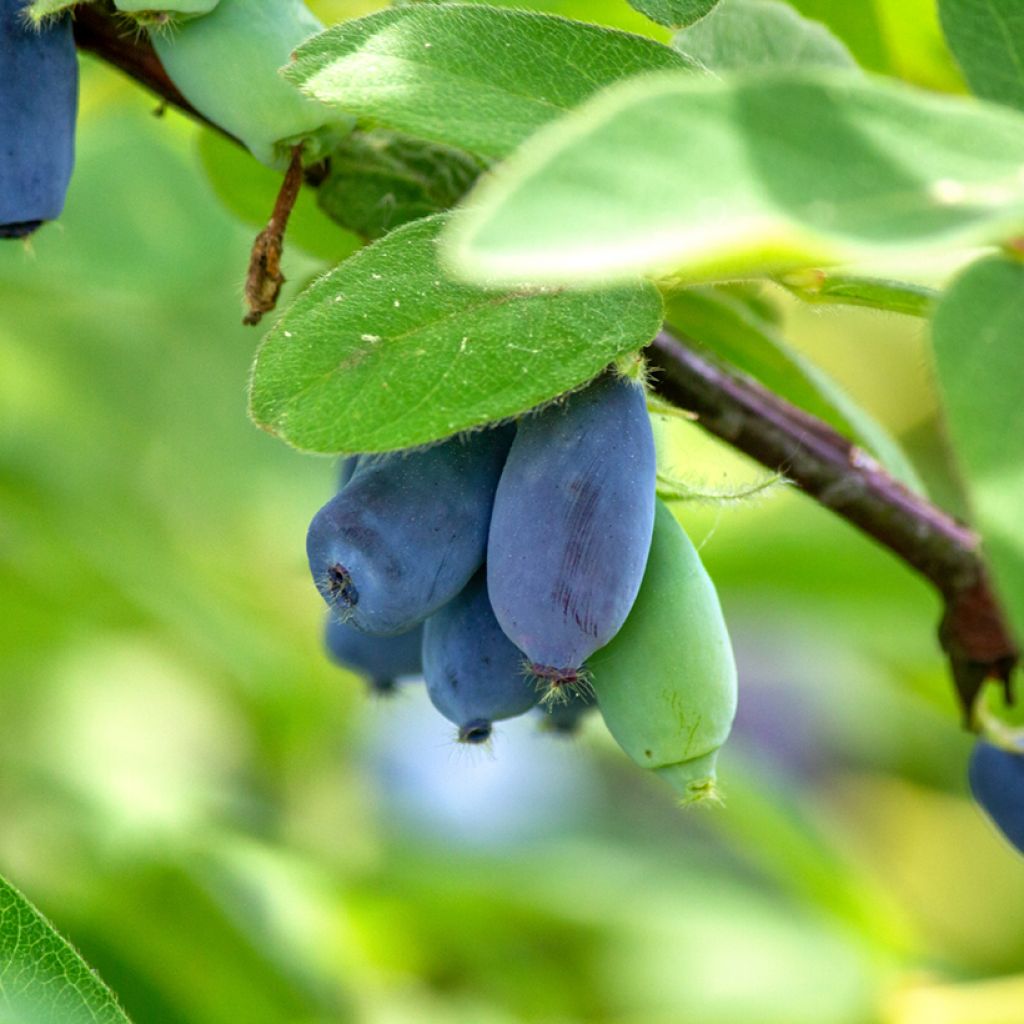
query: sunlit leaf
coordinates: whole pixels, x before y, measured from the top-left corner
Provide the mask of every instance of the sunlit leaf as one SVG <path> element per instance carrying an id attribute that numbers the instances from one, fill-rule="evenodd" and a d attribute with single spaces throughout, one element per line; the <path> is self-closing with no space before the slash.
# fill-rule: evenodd
<path id="1" fill-rule="evenodd" d="M 539 127 L 583 101 L 608 83 L 649 70 L 686 68 L 690 64 L 681 54 L 649 39 L 580 22 L 529 12 L 456 4 L 424 5 L 388 9 L 361 19 L 341 23 L 300 46 L 284 75 L 310 96 L 364 120 L 487 157 L 502 157 Z"/>
<path id="2" fill-rule="evenodd" d="M 1024 117 L 1003 108 L 932 95 L 887 81 L 841 72 L 818 70 L 711 79 L 693 75 L 666 74 L 646 76 L 614 86 L 561 121 L 539 132 L 466 199 L 467 216 L 454 222 L 446 241 L 453 265 L 470 280 L 493 282 L 575 283 L 618 280 L 643 272 L 693 281 L 768 274 L 802 266 L 926 256 L 1002 239 L 1024 228 Z"/>

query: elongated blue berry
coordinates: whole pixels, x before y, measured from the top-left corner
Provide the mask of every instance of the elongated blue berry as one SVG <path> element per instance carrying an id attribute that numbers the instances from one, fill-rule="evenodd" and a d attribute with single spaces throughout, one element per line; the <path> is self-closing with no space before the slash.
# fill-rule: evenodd
<path id="1" fill-rule="evenodd" d="M 25 237 L 45 221 L 56 219 L 62 211 L 73 165 L 75 123 L 77 110 L 78 70 L 70 19 L 67 15 L 36 28 L 27 23 L 26 0 L 0 0 L 0 237 Z"/>
<path id="2" fill-rule="evenodd" d="M 459 595 L 425 623 L 423 643 L 423 666 L 428 695 L 436 708 L 459 728 L 459 738 L 461 742 L 482 743 L 490 736 L 493 722 L 523 714 L 536 703 L 538 695 L 535 687 L 524 671 L 521 653 L 505 635 L 494 616 L 487 594 L 486 573 L 482 569 Z"/>
<path id="3" fill-rule="evenodd" d="M 332 660 L 341 666 L 357 673 L 365 678 L 371 690 L 379 694 L 391 693 L 400 677 L 422 674 L 421 657 L 423 626 L 419 625 L 406 633 L 384 637 L 367 634 L 328 616 L 325 632 L 325 646 Z"/>
<path id="4" fill-rule="evenodd" d="M 348 484 L 315 515 L 306 537 L 309 563 L 315 584 L 338 618 L 370 634 L 393 635 L 409 630 L 456 596 L 483 562 L 493 495 L 511 438 L 511 428 L 501 428 L 454 439 L 425 450 L 361 457 Z"/>
<path id="5" fill-rule="evenodd" d="M 632 606 L 642 579 L 652 535 L 655 493 L 655 449 L 642 388 L 607 373 L 584 390 L 521 421 L 497 489 L 488 544 L 488 587 L 495 614 L 505 632 L 528 658 L 534 673 L 556 685 L 573 682 L 585 660 L 617 634 Z"/>
<path id="6" fill-rule="evenodd" d="M 969 783 L 974 798 L 1010 843 L 1019 851 L 1024 853 L 1024 752 L 1016 754 L 979 739 L 972 752 L 969 767 Z"/>

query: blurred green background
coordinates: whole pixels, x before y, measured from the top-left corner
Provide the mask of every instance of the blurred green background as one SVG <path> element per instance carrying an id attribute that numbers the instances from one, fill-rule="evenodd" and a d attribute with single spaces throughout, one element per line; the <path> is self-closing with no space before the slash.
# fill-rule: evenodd
<path id="1" fill-rule="evenodd" d="M 462 750 L 414 683 L 392 701 L 375 701 L 320 654 L 323 605 L 306 577 L 305 526 L 332 489 L 333 463 L 290 451 L 246 421 L 245 380 L 258 333 L 241 327 L 241 283 L 254 230 L 227 211 L 205 176 L 198 129 L 96 62 L 85 60 L 77 168 L 65 217 L 32 241 L 0 249 L 0 869 L 49 915 L 113 987 L 138 1024 L 234 1024 L 608 1022 L 624 1024 L 1020 1024 L 1024 1016 L 1024 868 L 966 799 L 963 777 L 967 750 L 934 634 L 940 606 L 930 591 L 884 553 L 795 493 L 778 489 L 754 503 L 678 507 L 719 586 L 740 660 L 741 708 L 734 738 L 720 759 L 725 807 L 679 813 L 668 790 L 625 761 L 596 719 L 573 741 L 543 734 L 533 717 L 502 725 L 490 751 Z M 918 320 L 787 305 L 790 336 L 898 434 L 945 498 L 924 330 Z M 673 421 L 671 459 L 678 474 L 721 488 L 760 478 L 762 471 Z M 308 207 L 287 254 L 288 295 L 351 244 Z M 560 11 L 637 27 L 638 17 L 609 2 L 546 4 Z M 241 160 L 238 189 L 262 189 L 269 209 L 274 177 Z M 351 16 L 380 4 L 320 3 L 325 17 Z M 921 77 L 956 87 L 942 56 Z"/>

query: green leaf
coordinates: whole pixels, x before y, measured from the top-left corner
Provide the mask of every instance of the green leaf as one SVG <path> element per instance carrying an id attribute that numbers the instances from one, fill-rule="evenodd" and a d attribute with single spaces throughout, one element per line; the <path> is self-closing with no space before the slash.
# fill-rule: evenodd
<path id="1" fill-rule="evenodd" d="M 856 63 L 848 49 L 824 25 L 804 18 L 786 4 L 775 0 L 722 0 L 708 17 L 679 33 L 672 42 L 675 47 L 713 70 L 730 70 L 773 67 L 780 68 L 819 67 L 856 68 Z"/>
<path id="2" fill-rule="evenodd" d="M 318 203 L 336 222 L 367 239 L 374 239 L 403 224 L 450 208 L 469 190 L 483 169 L 480 163 L 461 151 L 388 131 L 379 130 L 353 132 L 332 154 L 329 174 L 318 190 Z"/>
<path id="3" fill-rule="evenodd" d="M 379 452 L 423 444 L 523 412 L 592 378 L 616 356 L 646 346 L 661 325 L 662 306 L 659 292 L 645 281 L 606 291 L 491 292 L 447 280 L 437 258 L 436 237 L 448 218 L 442 215 L 403 226 L 349 259 L 301 293 L 268 335 L 257 355 L 251 390 L 251 413 L 256 422 L 299 448 L 325 452 Z"/>
<path id="4" fill-rule="evenodd" d="M 680 28 L 695 23 L 709 14 L 714 8 L 718 0 L 628 0 L 632 7 L 657 23 L 673 28 Z"/>
<path id="5" fill-rule="evenodd" d="M 722 288 L 705 286 L 678 290 L 667 297 L 666 321 L 692 344 L 702 347 L 754 377 L 771 390 L 824 421 L 874 455 L 895 477 L 912 489 L 924 493 L 923 484 L 901 448 L 881 425 L 853 399 L 825 372 L 788 344 L 774 324 L 760 316 L 744 301 Z"/>
<path id="6" fill-rule="evenodd" d="M 246 150 L 214 131 L 202 131 L 199 136 L 198 146 L 201 164 L 211 187 L 224 206 L 243 221 L 257 228 L 265 226 L 271 214 L 282 180 L 282 174 L 254 160 Z M 359 248 L 361 241 L 352 234 L 341 229 L 318 207 L 314 193 L 309 189 L 302 189 L 298 197 L 288 222 L 286 243 L 296 245 L 315 257 L 334 263 L 344 258 Z"/>
<path id="7" fill-rule="evenodd" d="M 778 282 L 805 301 L 811 303 L 851 305 L 922 317 L 930 316 L 939 295 L 934 289 L 915 283 L 866 276 L 838 271 L 826 271 L 815 268 L 796 272 L 779 278 Z"/>
<path id="8" fill-rule="evenodd" d="M 70 945 L 34 907 L 15 889 L 0 877 L 0 1019 L 6 1024 L 131 1024 L 110 991 Z"/>
<path id="9" fill-rule="evenodd" d="M 1004 239 L 1024 229 L 1024 117 L 1003 108 L 928 94 L 894 83 L 847 73 L 809 70 L 716 78 L 674 74 L 644 76 L 612 87 L 559 122 L 542 130 L 466 198 L 467 215 L 454 222 L 446 240 L 452 266 L 468 279 L 495 284 L 528 281 L 541 284 L 611 282 L 641 273 L 679 276 L 684 282 L 757 276 L 808 266 L 925 257 Z"/>
<path id="10" fill-rule="evenodd" d="M 972 90 L 979 96 L 1024 110 L 1024 5 L 1018 0 L 938 0 L 942 28 L 950 47 Z"/>
<path id="11" fill-rule="evenodd" d="M 470 5 L 448 4 L 395 8 L 340 24 L 302 44 L 283 74 L 310 96 L 362 119 L 485 157 L 503 157 L 539 127 L 573 107 L 609 83 L 647 70 L 688 68 L 687 58 L 665 46 L 638 36 L 542 14 Z"/>
<path id="12" fill-rule="evenodd" d="M 858 0 L 854 2 L 837 2 L 833 0 L 790 0 L 792 6 L 805 16 L 825 25 L 846 44 L 859 64 L 866 69 L 883 73 L 940 91 L 962 91 L 963 85 L 959 73 L 943 41 L 935 0 Z"/>
<path id="13" fill-rule="evenodd" d="M 1024 641 L 1024 411 L 1021 393 L 1024 369 L 1024 264 L 1007 258 L 993 257 L 972 265 L 955 280 L 939 304 L 933 321 L 933 341 L 938 379 L 945 406 L 949 434 L 966 485 L 975 528 L 979 531 L 996 585 L 1018 641 Z"/>

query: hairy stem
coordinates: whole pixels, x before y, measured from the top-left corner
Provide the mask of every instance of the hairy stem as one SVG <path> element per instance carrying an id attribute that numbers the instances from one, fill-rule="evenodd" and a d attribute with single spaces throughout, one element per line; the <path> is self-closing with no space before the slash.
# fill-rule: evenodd
<path id="1" fill-rule="evenodd" d="M 303 180 L 302 145 L 293 147 L 292 156 L 281 186 L 268 224 L 257 236 L 252 247 L 245 287 L 247 312 L 242 322 L 247 325 L 257 325 L 264 314 L 274 309 L 285 279 L 281 266 L 285 233 L 290 215 L 300 192 Z"/>

